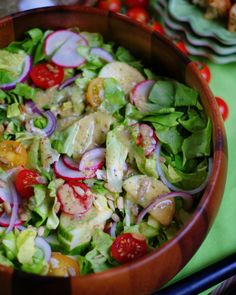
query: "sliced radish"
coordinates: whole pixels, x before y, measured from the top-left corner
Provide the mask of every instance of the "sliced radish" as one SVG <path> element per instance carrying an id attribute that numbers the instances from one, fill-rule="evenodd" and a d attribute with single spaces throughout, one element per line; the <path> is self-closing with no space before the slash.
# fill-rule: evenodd
<path id="1" fill-rule="evenodd" d="M 11 219 L 9 215 L 5 212 L 0 216 L 0 226 L 4 227 L 8 227 L 10 224 L 10 219 Z M 23 224 L 23 221 L 18 219 L 17 218 L 14 224 L 14 227 L 19 226 Z"/>
<path id="2" fill-rule="evenodd" d="M 101 168 L 102 168 L 105 158 L 105 148 L 95 148 L 85 153 L 84 154 L 82 157 L 79 165 L 79 169 L 82 171 L 91 170 L 95 171 Z"/>
<path id="3" fill-rule="evenodd" d="M 56 64 L 63 67 L 70 68 L 78 67 L 83 64 L 85 60 L 77 51 L 78 46 L 82 45 L 86 46 L 87 42 L 85 38 L 81 35 L 67 30 L 58 30 L 48 35 L 45 41 L 45 54 L 51 57 L 51 60 Z"/>
<path id="4" fill-rule="evenodd" d="M 156 148 L 158 140 L 154 130 L 153 128 L 146 124 L 140 124 L 139 127 L 139 133 L 136 140 L 137 145 L 141 146 L 144 150 L 144 154 L 145 156 L 149 156 Z"/>
<path id="5" fill-rule="evenodd" d="M 14 81 L 10 83 L 6 84 L 0 84 L 0 89 L 6 90 L 10 90 L 14 88 L 16 85 L 16 83 L 23 82 L 26 80 L 32 67 L 32 58 L 26 54 L 23 66 L 23 69 L 21 75 Z"/>
<path id="6" fill-rule="evenodd" d="M 95 47 L 91 49 L 90 53 L 95 55 L 102 59 L 103 60 L 107 62 L 113 62 L 114 60 L 113 56 L 107 51 L 105 49 L 97 47 Z"/>
<path id="7" fill-rule="evenodd" d="M 148 96 L 150 92 L 151 89 L 155 83 L 155 81 L 153 80 L 144 80 L 137 84 L 136 85 L 131 91 L 130 94 L 130 100 L 139 110 L 144 102 L 147 102 Z"/>
<path id="8" fill-rule="evenodd" d="M 54 164 L 54 171 L 57 176 L 65 180 L 81 180 L 93 177 L 94 173 L 90 173 L 86 174 L 80 171 L 78 171 L 68 168 L 63 162 L 62 158 L 61 158 L 56 162 Z"/>
<path id="9" fill-rule="evenodd" d="M 84 184 L 76 183 L 67 183 L 58 188 L 57 195 L 59 201 L 61 205 L 61 210 L 66 213 L 72 215 L 83 214 L 85 213 L 91 208 L 93 201 L 92 193 L 90 191 Z"/>
<path id="10" fill-rule="evenodd" d="M 66 167 L 70 168 L 70 169 L 79 171 L 79 163 L 77 163 L 71 158 L 65 155 L 63 155 L 62 158 L 62 160 Z"/>

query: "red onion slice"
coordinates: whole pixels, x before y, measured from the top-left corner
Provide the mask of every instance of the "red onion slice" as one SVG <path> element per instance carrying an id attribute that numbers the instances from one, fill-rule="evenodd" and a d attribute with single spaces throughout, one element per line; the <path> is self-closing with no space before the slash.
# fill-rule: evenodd
<path id="1" fill-rule="evenodd" d="M 79 165 L 79 169 L 82 171 L 91 170 L 95 171 L 101 168 L 102 168 L 105 158 L 105 148 L 95 148 L 91 150 L 86 152 L 82 157 Z"/>
<path id="2" fill-rule="evenodd" d="M 109 63 L 109 62 L 113 62 L 114 60 L 113 56 L 106 50 L 102 48 L 96 47 L 95 47 L 91 49 L 90 53 L 93 54 L 97 56 L 103 60 Z"/>
<path id="3" fill-rule="evenodd" d="M 16 80 L 10 83 L 6 84 L 4 84 L 0 85 L 0 88 L 3 90 L 9 90 L 13 89 L 16 85 L 16 83 L 23 82 L 26 80 L 31 69 L 32 65 L 32 58 L 30 56 L 26 55 L 24 62 L 22 73 L 20 75 Z"/>
<path id="4" fill-rule="evenodd" d="M 44 113 L 43 111 L 43 116 L 47 118 L 48 121 L 46 127 L 43 129 L 40 130 L 47 136 L 51 136 L 55 130 L 56 128 L 56 118 L 52 112 L 50 111 L 45 111 Z"/>
<path id="5" fill-rule="evenodd" d="M 181 191 L 177 192 L 172 192 L 161 195 L 160 195 L 153 200 L 150 204 L 141 211 L 137 217 L 136 222 L 136 224 L 139 224 L 141 222 L 145 215 L 151 211 L 161 202 L 171 198 L 181 197 L 182 198 L 184 202 L 184 206 L 185 210 L 188 210 L 192 208 L 194 198 L 193 197 L 191 194 Z"/>
<path id="6" fill-rule="evenodd" d="M 8 227 L 10 223 L 10 217 L 5 211 L 0 217 L 0 226 L 4 227 Z M 23 221 L 18 219 L 15 222 L 14 227 L 18 227 L 17 228 L 21 226 L 23 223 Z"/>
<path id="7" fill-rule="evenodd" d="M 29 114 L 37 114 L 41 115 L 42 113 L 42 112 L 36 105 L 32 100 L 28 100 L 25 104 L 26 107 L 29 108 Z"/>
<path id="8" fill-rule="evenodd" d="M 31 133 L 36 133 L 41 135 L 42 136 L 47 137 L 51 136 L 54 132 L 56 128 L 57 123 L 56 118 L 52 112 L 50 111 L 41 112 L 37 108 L 36 106 L 34 109 L 33 107 L 33 112 L 38 113 L 40 112 L 41 117 L 42 116 L 43 116 L 47 118 L 47 124 L 45 128 L 41 129 L 34 126 L 34 124 L 33 119 L 29 121 L 26 122 L 25 126 L 26 130 L 30 132 Z"/>
<path id="9" fill-rule="evenodd" d="M 13 229 L 16 224 L 18 214 L 19 204 L 19 198 L 14 185 L 10 182 L 9 183 L 9 187 L 12 197 L 13 205 L 10 219 L 9 224 L 7 228 L 6 233 L 9 233 Z"/>
<path id="10" fill-rule="evenodd" d="M 41 249 L 43 251 L 45 260 L 46 262 L 50 262 L 49 261 L 51 257 L 52 251 L 50 246 L 46 241 L 46 240 L 41 237 L 36 237 L 35 241 L 35 245 L 36 247 Z"/>
<path id="11" fill-rule="evenodd" d="M 6 186 L 2 187 L 0 187 L 0 201 L 5 202 L 9 202 L 7 203 L 11 204 L 13 203 L 13 199 L 8 186 L 7 187 L 7 183 Z"/>
<path id="12" fill-rule="evenodd" d="M 206 186 L 208 182 L 208 180 L 212 170 L 212 158 L 209 158 L 208 171 L 207 177 L 206 178 L 204 182 L 198 187 L 194 189 L 190 190 L 184 190 L 175 186 L 168 181 L 165 176 L 163 172 L 161 167 L 160 158 L 161 145 L 158 141 L 157 147 L 155 151 L 157 155 L 157 159 L 156 168 L 161 180 L 170 190 L 178 192 L 184 192 L 193 195 L 198 193 L 202 191 Z"/>
<path id="13" fill-rule="evenodd" d="M 110 235 L 110 236 L 115 238 L 116 236 L 116 234 L 117 222 L 113 222 L 112 226 L 111 226 L 109 231 Z"/>
<path id="14" fill-rule="evenodd" d="M 60 85 L 58 88 L 58 90 L 61 90 L 70 85 L 73 83 L 74 83 L 74 82 L 77 78 L 81 77 L 81 74 L 78 74 L 74 76 L 69 78 L 62 83 Z"/>

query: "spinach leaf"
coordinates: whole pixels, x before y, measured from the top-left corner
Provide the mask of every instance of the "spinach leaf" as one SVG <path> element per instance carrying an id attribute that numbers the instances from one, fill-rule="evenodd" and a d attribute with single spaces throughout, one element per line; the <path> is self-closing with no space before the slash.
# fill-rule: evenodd
<path id="1" fill-rule="evenodd" d="M 155 128 L 158 139 L 163 143 L 166 148 L 174 154 L 180 153 L 182 145 L 184 139 L 183 138 L 183 137 L 179 132 L 176 127 L 166 127 L 159 124 L 153 123 L 154 128 Z"/>
<path id="2" fill-rule="evenodd" d="M 166 114 L 158 114 L 154 116 L 153 116 L 146 117 L 142 120 L 145 121 L 153 123 L 157 123 L 160 124 L 164 126 L 171 127 L 177 126 L 180 123 L 177 121 L 184 113 L 182 112 L 172 112 L 174 113 Z"/>
<path id="3" fill-rule="evenodd" d="M 205 128 L 194 133 L 183 141 L 182 149 L 183 153 L 183 161 L 184 163 L 189 159 L 196 157 L 210 156 L 211 148 L 211 136 L 212 124 L 209 118 L 207 124 Z"/>
<path id="4" fill-rule="evenodd" d="M 206 126 L 206 123 L 202 115 L 202 113 L 200 113 L 196 110 L 194 108 L 190 108 L 187 113 L 188 117 L 187 119 L 180 119 L 179 122 L 185 129 L 193 133 L 202 129 Z"/>
<path id="5" fill-rule="evenodd" d="M 173 106 L 174 104 L 175 89 L 173 83 L 169 81 L 162 81 L 160 80 L 156 82 L 152 88 L 149 95 L 148 100 L 153 103 L 156 103 L 162 107 L 168 108 Z"/>

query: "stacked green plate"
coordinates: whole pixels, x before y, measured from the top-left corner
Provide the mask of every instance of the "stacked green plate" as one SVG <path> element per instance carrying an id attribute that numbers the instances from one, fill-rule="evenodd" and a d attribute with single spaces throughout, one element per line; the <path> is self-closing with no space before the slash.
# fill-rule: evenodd
<path id="1" fill-rule="evenodd" d="M 222 64 L 236 61 L 236 33 L 229 32 L 225 27 L 225 25 L 219 21 L 213 20 L 208 20 L 204 18 L 203 11 L 188 0 L 158 0 L 155 5 L 155 9 L 162 17 L 164 27 L 167 34 L 173 38 L 179 38 L 185 41 L 189 53 L 193 55 L 205 57 L 216 63 Z"/>

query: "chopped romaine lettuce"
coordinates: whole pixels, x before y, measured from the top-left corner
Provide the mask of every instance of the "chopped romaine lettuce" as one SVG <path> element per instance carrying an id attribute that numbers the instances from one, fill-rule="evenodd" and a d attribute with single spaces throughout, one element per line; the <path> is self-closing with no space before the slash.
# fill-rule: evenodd
<path id="1" fill-rule="evenodd" d="M 107 179 L 107 188 L 113 192 L 122 192 L 122 183 L 124 171 L 124 167 L 125 163 L 128 153 L 128 147 L 125 142 L 126 142 L 130 139 L 126 139 L 127 135 L 124 126 L 119 126 L 107 133 L 106 148 L 106 157 Z"/>
<path id="2" fill-rule="evenodd" d="M 27 229 L 19 233 L 16 240 L 17 254 L 17 258 L 20 263 L 25 264 L 32 264 L 33 262 L 33 256 L 35 252 L 35 245 L 36 231 L 31 229 Z"/>

